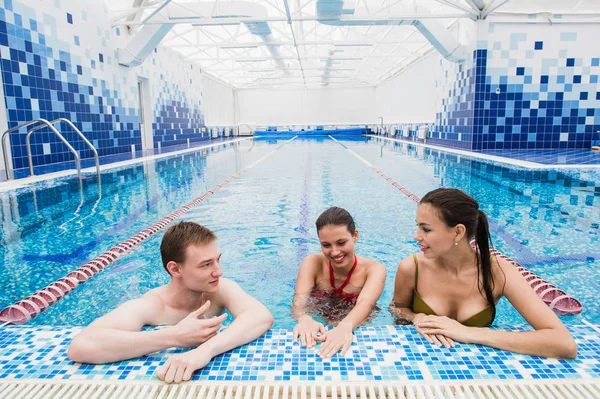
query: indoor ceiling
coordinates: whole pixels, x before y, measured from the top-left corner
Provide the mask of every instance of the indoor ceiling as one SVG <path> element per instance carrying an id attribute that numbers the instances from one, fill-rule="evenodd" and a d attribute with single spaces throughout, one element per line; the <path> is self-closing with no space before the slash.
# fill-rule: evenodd
<path id="1" fill-rule="evenodd" d="M 204 72 L 235 88 L 346 87 L 376 86 L 436 49 L 422 32 L 415 27 L 415 21 L 434 24 L 445 33 L 460 19 L 521 20 L 534 18 L 539 23 L 564 22 L 566 18 L 572 23 L 600 23 L 600 0 L 399 0 L 238 0 L 234 1 L 158 0 L 135 0 L 128 6 L 121 0 L 105 0 L 114 26 L 127 26 L 133 35 L 140 33 L 145 27 L 173 24 L 159 44 L 180 53 L 186 58 L 199 65 Z"/>

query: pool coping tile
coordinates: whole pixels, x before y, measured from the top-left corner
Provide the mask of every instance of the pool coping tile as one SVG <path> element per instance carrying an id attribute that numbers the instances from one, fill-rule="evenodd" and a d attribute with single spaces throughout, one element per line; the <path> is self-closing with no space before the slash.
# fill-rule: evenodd
<path id="1" fill-rule="evenodd" d="M 433 347 L 410 326 L 388 326 L 359 327 L 355 332 L 355 340 L 347 356 L 323 360 L 318 357 L 315 349 L 307 349 L 292 341 L 292 331 L 287 329 L 272 329 L 255 341 L 216 357 L 204 368 L 193 375 L 193 380 L 208 381 L 346 381 L 354 382 L 383 381 L 452 381 L 576 379 L 600 377 L 600 334 L 597 326 L 583 325 L 568 325 L 578 345 L 578 357 L 574 360 L 549 359 L 517 354 L 477 345 L 460 344 L 450 349 Z M 66 355 L 68 346 L 75 334 L 81 331 L 81 327 L 9 326 L 0 329 L 0 379 L 85 380 L 133 380 L 156 381 L 155 374 L 169 355 L 183 353 L 184 349 L 170 349 L 132 360 L 102 365 L 81 364 L 70 361 Z M 529 327 L 508 327 L 509 331 L 528 331 Z"/>

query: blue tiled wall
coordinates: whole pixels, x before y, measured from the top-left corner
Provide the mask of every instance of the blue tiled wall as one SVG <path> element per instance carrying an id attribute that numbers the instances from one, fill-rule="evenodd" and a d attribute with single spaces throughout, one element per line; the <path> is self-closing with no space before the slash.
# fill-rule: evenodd
<path id="1" fill-rule="evenodd" d="M 474 106 L 476 95 L 476 84 L 477 78 L 485 74 L 485 62 L 483 62 L 485 55 L 484 51 L 473 51 L 473 56 L 463 63 L 456 64 L 440 60 L 440 64 L 443 68 L 443 77 L 435 83 L 438 88 L 442 93 L 441 109 L 436 115 L 436 122 L 428 140 L 431 143 L 439 143 L 459 148 L 472 149 L 475 136 L 481 131 L 476 123 L 476 118 Z"/>
<path id="2" fill-rule="evenodd" d="M 182 61 L 173 65 L 174 55 L 165 50 L 156 53 L 140 68 L 126 68 L 117 64 L 116 48 L 126 45 L 129 38 L 118 28 L 111 29 L 108 14 L 103 2 L 64 0 L 58 1 L 0 0 L 0 61 L 8 127 L 13 127 L 35 118 L 54 119 L 63 117 L 71 120 L 97 148 L 100 156 L 128 152 L 141 149 L 139 101 L 137 86 L 138 75 L 150 80 L 154 114 L 155 147 L 159 141 L 163 146 L 202 139 L 201 129 L 204 125 L 204 118 L 201 108 L 201 78 L 198 70 Z M 32 135 L 32 149 L 34 165 L 61 162 L 74 159 L 67 149 L 55 136 L 44 129 Z M 25 143 L 26 130 L 22 129 L 10 135 L 14 169 L 24 168 L 28 165 Z M 65 125 L 58 128 L 79 152 L 82 158 L 92 157 L 92 152 Z M 190 85 L 193 77 L 197 82 Z"/>
<path id="3" fill-rule="evenodd" d="M 444 75 L 436 81 L 442 97 L 431 141 L 456 147 L 477 150 L 504 149 L 590 148 L 593 135 L 600 130 L 600 90 L 598 84 L 600 73 L 600 46 L 592 45 L 596 39 L 592 28 L 577 26 L 518 26 L 520 31 L 515 31 L 515 26 L 489 24 L 487 37 L 478 41 L 478 48 L 465 63 L 453 64 L 444 60 L 440 62 Z"/>
<path id="4" fill-rule="evenodd" d="M 178 85 L 166 84 L 161 88 L 158 100 L 155 104 L 155 120 L 153 124 L 154 140 L 154 144 L 155 148 L 173 145 L 190 143 L 210 139 L 210 134 L 202 129 L 205 125 L 204 116 L 201 111 L 201 100 L 192 109 L 191 105 L 193 102 Z"/>
<path id="5" fill-rule="evenodd" d="M 481 141 L 475 148 L 490 149 L 579 148 L 590 148 L 593 133 L 600 130 L 600 92 L 597 79 L 600 74 L 600 48 L 597 44 L 598 30 L 583 26 L 545 26 L 515 31 L 506 26 L 489 24 L 487 60 L 488 72 L 478 88 L 483 96 L 476 104 L 482 127 Z M 500 88 L 500 94 L 495 93 Z"/>
<path id="6" fill-rule="evenodd" d="M 196 109 L 190 109 L 180 102 L 171 101 L 169 105 L 165 105 L 161 106 L 155 123 L 153 123 L 154 139 L 154 145 L 158 148 L 159 142 L 162 147 L 170 145 L 184 144 L 188 142 L 195 142 L 210 139 L 209 134 L 201 129 L 205 126 L 203 115 Z"/>
<path id="7" fill-rule="evenodd" d="M 78 36 L 71 36 L 73 43 L 57 38 L 57 24 L 84 25 L 90 23 L 85 14 L 61 13 L 65 16 L 63 21 L 16 1 L 4 0 L 4 8 L 0 10 L 0 58 L 8 124 L 10 128 L 35 118 L 53 120 L 62 117 L 69 119 L 82 131 L 98 150 L 100 155 L 114 154 L 131 150 L 131 144 L 141 149 L 138 110 L 124 105 L 117 90 L 111 90 L 111 84 L 104 79 L 94 77 L 94 69 L 103 64 L 112 64 L 114 60 L 100 52 L 93 54 L 89 59 L 70 53 L 70 46 L 79 47 Z M 73 158 L 64 145 L 45 129 L 32 135 L 32 150 L 34 165 L 62 162 Z M 14 168 L 24 168 L 28 165 L 25 144 L 26 131 L 22 129 L 17 133 L 11 134 L 11 147 Z M 59 129 L 79 152 L 82 158 L 91 157 L 93 153 L 65 126 Z"/>

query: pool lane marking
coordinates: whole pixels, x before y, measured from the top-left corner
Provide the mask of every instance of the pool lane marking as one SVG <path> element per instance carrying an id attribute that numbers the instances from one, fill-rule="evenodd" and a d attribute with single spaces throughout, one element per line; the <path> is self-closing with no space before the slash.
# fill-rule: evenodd
<path id="1" fill-rule="evenodd" d="M 541 299 L 556 313 L 563 315 L 575 315 L 581 313 L 583 307 L 579 301 L 545 280 L 531 272 L 516 261 L 505 255 L 493 247 L 490 247 L 490 254 L 506 260 L 516 267 Z M 390 183 L 418 205 L 421 198 L 406 188 L 345 145 L 340 142 L 330 135 L 328 137 L 343 147 L 358 159 Z M 560 301 L 566 301 L 571 305 L 575 306 L 576 310 L 572 312 L 569 311 L 566 313 L 557 308 Z"/>
<path id="2" fill-rule="evenodd" d="M 285 145 L 295 140 L 298 136 L 294 136 L 270 152 L 201 195 L 160 220 L 153 225 L 144 229 L 130 238 L 117 245 L 63 277 L 31 295 L 3 309 L 0 313 L 0 328 L 8 324 L 24 324 L 51 306 L 82 283 L 86 281 L 113 263 L 159 231 L 165 228 L 173 221 L 242 175 L 273 154 Z"/>
<path id="3" fill-rule="evenodd" d="M 362 157 L 345 145 L 335 139 L 331 136 L 329 136 L 331 139 L 343 147 L 347 150 L 358 159 L 370 168 L 389 182 L 395 187 L 404 193 L 410 199 L 417 204 L 420 202 L 420 197 L 413 193 L 405 187 L 397 182 L 392 178 L 376 167 L 371 163 Z"/>
<path id="4" fill-rule="evenodd" d="M 304 158 L 305 164 L 302 194 L 300 199 L 299 214 L 299 221 L 298 232 L 301 239 L 297 246 L 297 256 L 298 264 L 300 264 L 305 257 L 309 255 L 309 248 L 307 242 L 309 238 L 309 234 L 310 222 L 308 218 L 309 214 L 310 200 L 311 186 L 310 182 L 312 173 L 312 155 L 309 150 Z"/>

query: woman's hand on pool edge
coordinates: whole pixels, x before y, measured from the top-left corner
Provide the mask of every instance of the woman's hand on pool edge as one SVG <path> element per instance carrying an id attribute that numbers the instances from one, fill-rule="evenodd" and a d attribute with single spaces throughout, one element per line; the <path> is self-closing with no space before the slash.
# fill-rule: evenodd
<path id="1" fill-rule="evenodd" d="M 454 346 L 454 342 L 449 342 L 452 341 L 467 343 L 471 343 L 473 329 L 462 324 L 455 320 L 445 316 L 426 316 L 420 319 L 415 323 L 416 331 L 425 336 L 427 335 L 431 338 L 436 336 L 440 336 L 444 339 L 439 339 L 440 343 L 447 347 L 450 347 L 442 341 L 445 339 L 452 346 Z M 437 344 L 436 339 L 433 339 L 434 343 Z"/>
<path id="2" fill-rule="evenodd" d="M 189 381 L 195 371 L 204 367 L 210 362 L 212 358 L 208 352 L 201 349 L 201 347 L 184 353 L 169 357 L 162 367 L 157 371 L 156 376 L 161 380 L 167 383 L 180 383 L 183 381 Z"/>
<path id="3" fill-rule="evenodd" d="M 310 315 L 304 315 L 298 319 L 298 323 L 295 327 L 293 331 L 293 342 L 297 342 L 299 336 L 302 345 L 308 348 L 313 348 L 316 344 L 316 338 L 320 335 L 322 336 L 327 333 L 327 331 L 324 325 L 314 320 Z"/>
<path id="4" fill-rule="evenodd" d="M 425 338 L 427 342 L 438 347 L 443 346 L 447 348 L 455 347 L 455 342 L 451 339 L 447 337 L 442 335 L 430 334 L 424 333 L 418 326 L 419 321 L 429 316 L 422 313 L 413 315 L 412 322 L 415 327 L 416 331 L 420 334 Z M 432 317 L 437 317 L 436 315 Z"/>
<path id="5" fill-rule="evenodd" d="M 341 356 L 345 356 L 346 353 L 351 346 L 353 339 L 353 329 L 351 323 L 345 323 L 342 321 L 334 328 L 326 332 L 327 333 L 316 338 L 317 341 L 322 342 L 321 347 L 319 350 L 318 355 L 322 358 L 330 358 L 339 351 Z"/>

